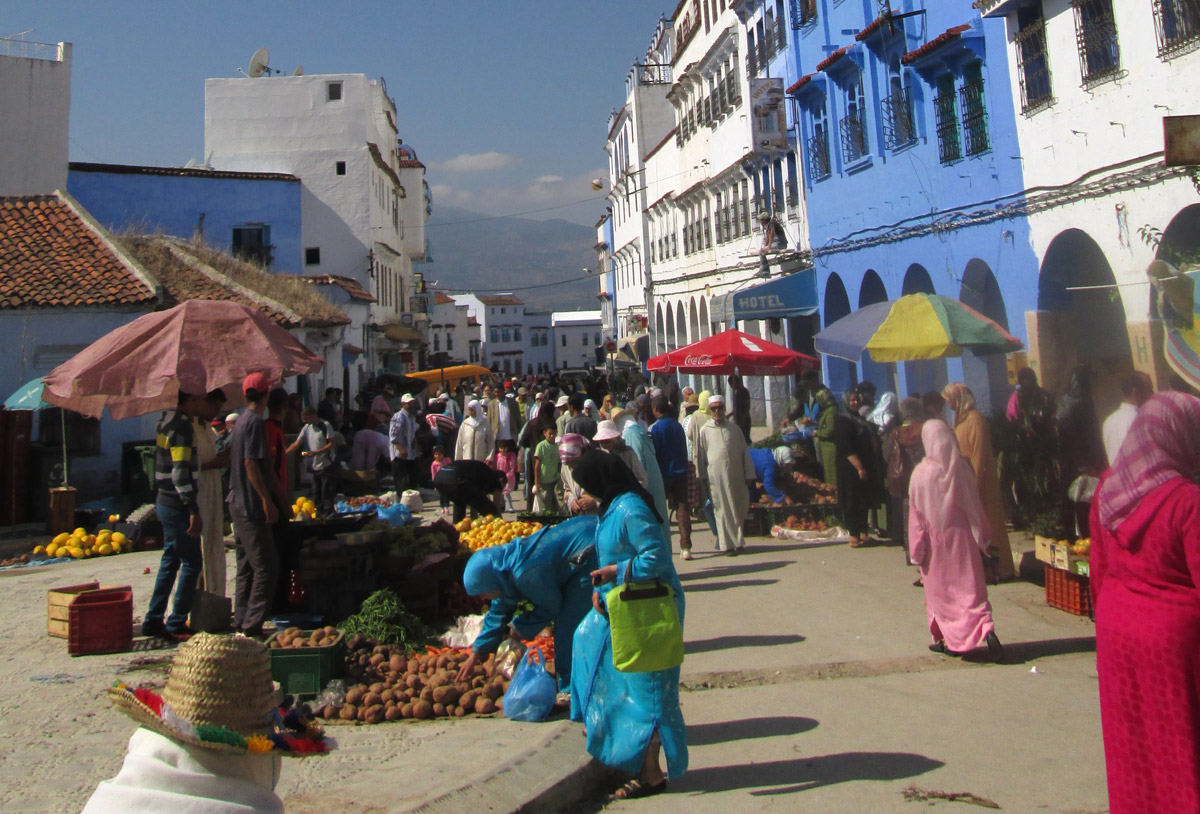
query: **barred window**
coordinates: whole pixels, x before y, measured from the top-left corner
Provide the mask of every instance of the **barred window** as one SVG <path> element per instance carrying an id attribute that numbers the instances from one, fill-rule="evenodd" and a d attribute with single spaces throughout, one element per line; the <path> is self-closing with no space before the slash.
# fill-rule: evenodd
<path id="1" fill-rule="evenodd" d="M 962 154 L 953 75 L 944 73 L 937 81 L 937 94 L 935 98 L 935 106 L 936 128 L 939 146 L 939 156 L 942 164 L 951 163 L 962 158 Z"/>
<path id="2" fill-rule="evenodd" d="M 849 164 L 863 158 L 868 152 L 866 129 L 866 119 L 864 113 L 864 97 L 861 76 L 850 87 L 846 88 L 845 101 L 847 113 L 840 122 L 841 143 L 844 162 Z"/>
<path id="3" fill-rule="evenodd" d="M 976 61 L 967 65 L 964 70 L 964 82 L 960 92 L 962 115 L 962 126 L 966 155 L 973 156 L 987 152 L 990 148 L 990 142 L 987 123 L 981 62 Z"/>
<path id="4" fill-rule="evenodd" d="M 1153 7 L 1158 45 L 1158 54 L 1160 58 L 1169 59 L 1196 49 L 1200 44 L 1200 0 L 1154 0 Z"/>
<path id="5" fill-rule="evenodd" d="M 1071 0 L 1074 13 L 1082 80 L 1084 88 L 1118 77 L 1120 69 L 1120 56 L 1116 25 L 1111 0 Z"/>
<path id="6" fill-rule="evenodd" d="M 1030 114 L 1053 104 L 1052 88 L 1045 31 L 1045 23 L 1040 2 L 1018 9 L 1018 31 L 1015 38 L 1016 52 L 1023 113 Z"/>

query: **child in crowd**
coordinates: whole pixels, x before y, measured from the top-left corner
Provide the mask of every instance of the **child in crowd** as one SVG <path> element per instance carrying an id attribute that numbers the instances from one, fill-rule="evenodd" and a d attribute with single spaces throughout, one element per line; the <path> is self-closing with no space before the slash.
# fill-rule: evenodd
<path id="1" fill-rule="evenodd" d="M 540 510 L 555 513 L 559 511 L 556 491 L 559 475 L 560 463 L 557 446 L 554 442 L 557 430 L 555 426 L 548 426 L 543 429 L 543 440 L 537 444 L 534 453 L 534 490 Z"/>
<path id="2" fill-rule="evenodd" d="M 497 471 L 504 473 L 507 479 L 503 491 L 506 510 L 516 512 L 511 495 L 516 485 L 517 473 L 517 457 L 513 441 L 508 439 L 498 441 L 498 450 L 494 457 L 493 466 Z"/>
<path id="3" fill-rule="evenodd" d="M 431 470 L 430 475 L 431 481 L 435 479 L 438 472 L 444 465 L 450 462 L 446 455 L 444 448 L 439 445 L 435 445 L 432 449 L 433 459 L 430 466 Z M 439 514 L 444 515 L 450 513 L 450 503 L 447 497 L 439 492 L 440 505 L 439 506 Z"/>
<path id="4" fill-rule="evenodd" d="M 292 454 L 302 446 L 306 447 L 301 454 L 303 458 L 309 459 L 313 483 L 313 500 L 317 504 L 319 513 L 323 516 L 331 515 L 335 512 L 336 470 L 334 464 L 335 434 L 331 424 L 320 418 L 316 409 L 312 407 L 305 407 L 301 414 L 304 425 L 295 441 L 287 447 L 286 454 Z"/>

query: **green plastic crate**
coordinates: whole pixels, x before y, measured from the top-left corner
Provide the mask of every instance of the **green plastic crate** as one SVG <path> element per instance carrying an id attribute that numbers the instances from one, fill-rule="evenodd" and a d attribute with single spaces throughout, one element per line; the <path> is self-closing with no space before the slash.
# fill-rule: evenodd
<path id="1" fill-rule="evenodd" d="M 322 691 L 329 681 L 342 676 L 344 667 L 345 635 L 339 630 L 334 644 L 323 647 L 279 648 L 270 648 L 271 643 L 279 634 L 272 635 L 267 641 L 272 679 L 280 684 L 284 693 L 294 695 L 312 695 Z M 312 630 L 303 632 L 310 635 Z"/>

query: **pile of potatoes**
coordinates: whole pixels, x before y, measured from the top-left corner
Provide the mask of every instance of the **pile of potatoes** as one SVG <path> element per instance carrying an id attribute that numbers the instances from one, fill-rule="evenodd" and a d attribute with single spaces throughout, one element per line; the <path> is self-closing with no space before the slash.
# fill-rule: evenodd
<path id="1" fill-rule="evenodd" d="M 323 718 L 362 722 L 371 724 L 413 718 L 463 717 L 473 714 L 486 715 L 501 711 L 508 680 L 494 669 L 494 656 L 474 666 L 469 677 L 461 682 L 455 681 L 459 669 L 470 653 L 468 649 L 405 654 L 401 648 L 376 644 L 371 640 L 356 636 L 347 641 L 351 646 L 347 654 L 347 678 L 361 682 L 350 687 L 341 706 L 328 705 L 316 712 Z"/>
<path id="2" fill-rule="evenodd" d="M 296 627 L 289 627 L 269 640 L 268 647 L 274 649 L 330 646 L 336 643 L 340 633 L 335 627 L 327 626 L 307 633 Z"/>

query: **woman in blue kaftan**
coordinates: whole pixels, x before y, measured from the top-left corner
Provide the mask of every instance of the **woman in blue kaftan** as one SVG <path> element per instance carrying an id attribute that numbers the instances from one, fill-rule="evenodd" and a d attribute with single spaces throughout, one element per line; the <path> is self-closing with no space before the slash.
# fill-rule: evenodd
<path id="1" fill-rule="evenodd" d="M 598 583 L 591 610 L 576 631 L 571 704 L 572 719 L 585 722 L 588 753 L 607 765 L 637 776 L 616 793 L 617 798 L 642 797 L 664 791 L 667 777 L 676 778 L 686 772 L 688 760 L 685 726 L 679 703 L 680 667 L 654 672 L 619 672 L 614 668 L 609 623 L 603 610 L 607 593 L 624 579 L 627 567 L 632 563 L 631 581 L 661 580 L 673 589 L 681 623 L 684 617 L 684 595 L 652 497 L 642 488 L 630 470 L 615 456 L 597 450 L 586 452 L 572 472 L 579 486 L 600 500 L 602 513 L 596 535 L 599 569 L 593 573 L 593 584 Z M 666 752 L 666 775 L 659 766 L 659 749 Z"/>
<path id="2" fill-rule="evenodd" d="M 590 572 L 597 567 L 595 544 L 596 516 L 580 516 L 503 545 L 476 551 L 467 562 L 463 579 L 467 593 L 491 601 L 482 629 L 472 646 L 472 653 L 460 670 L 460 676 L 468 674 L 480 656 L 495 651 L 506 635 L 510 625 L 522 638 L 531 639 L 550 624 L 554 624 L 555 666 L 560 691 L 569 691 L 572 666 L 572 643 L 575 630 L 592 606 L 592 588 Z M 532 602 L 533 610 L 515 615 L 517 607 L 523 599 Z"/>

